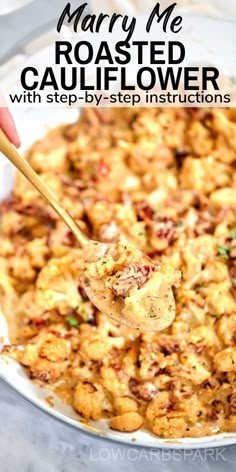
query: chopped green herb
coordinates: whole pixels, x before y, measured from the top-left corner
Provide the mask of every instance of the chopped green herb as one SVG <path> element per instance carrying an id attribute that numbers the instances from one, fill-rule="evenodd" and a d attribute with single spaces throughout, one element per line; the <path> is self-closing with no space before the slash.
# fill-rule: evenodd
<path id="1" fill-rule="evenodd" d="M 178 360 L 173 362 L 173 366 L 176 366 L 180 364 L 180 362 Z"/>
<path id="2" fill-rule="evenodd" d="M 84 303 L 88 302 L 89 299 L 86 297 L 82 299 L 81 302 Z"/>
<path id="3" fill-rule="evenodd" d="M 137 234 L 140 236 L 145 236 L 146 234 L 146 232 L 144 231 L 140 232 Z"/>
<path id="4" fill-rule="evenodd" d="M 151 318 L 155 318 L 158 316 L 154 313 L 150 313 L 149 316 Z"/>
<path id="5" fill-rule="evenodd" d="M 236 227 L 233 227 L 230 233 L 231 238 L 234 240 L 236 239 Z"/>
<path id="6" fill-rule="evenodd" d="M 206 288 L 208 286 L 206 284 L 202 283 L 201 284 L 197 284 L 195 288 L 198 289 L 202 288 Z"/>
<path id="7" fill-rule="evenodd" d="M 221 315 L 214 314 L 208 313 L 208 317 L 209 316 L 213 318 L 219 319 Z"/>
<path id="8" fill-rule="evenodd" d="M 87 169 L 89 174 L 92 176 L 96 175 L 95 174 L 95 171 L 93 167 L 88 167 Z"/>
<path id="9" fill-rule="evenodd" d="M 231 248 L 219 245 L 218 248 L 218 252 L 227 259 L 229 259 L 229 255 L 232 249 Z"/>
<path id="10" fill-rule="evenodd" d="M 77 327 L 79 324 L 78 320 L 70 316 L 66 316 L 65 319 L 65 320 L 70 327 Z"/>
<path id="11" fill-rule="evenodd" d="M 74 309 L 74 311 L 78 311 L 79 309 L 79 305 L 77 305 Z"/>
<path id="12" fill-rule="evenodd" d="M 181 227 L 183 224 L 184 223 L 180 220 L 176 222 L 175 226 L 177 227 Z"/>

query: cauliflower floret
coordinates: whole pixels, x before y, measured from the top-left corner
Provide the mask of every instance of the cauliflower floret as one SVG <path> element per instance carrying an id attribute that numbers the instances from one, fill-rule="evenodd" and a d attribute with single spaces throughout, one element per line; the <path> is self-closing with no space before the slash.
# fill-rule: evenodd
<path id="1" fill-rule="evenodd" d="M 234 188 L 223 188 L 215 191 L 210 195 L 210 202 L 212 206 L 217 208 L 228 207 L 233 208 L 231 209 L 236 210 L 236 193 Z"/>
<path id="2" fill-rule="evenodd" d="M 77 264 L 78 268 L 78 273 L 76 273 L 76 267 L 73 266 L 73 254 L 57 259 L 52 259 L 44 266 L 39 275 L 36 284 L 36 299 L 39 305 L 46 310 L 58 309 L 61 314 L 66 314 L 69 308 L 73 309 L 78 306 L 81 301 L 81 297 L 78 290 L 79 278 L 79 263 Z M 79 257 L 79 254 L 75 253 L 74 258 Z"/>
<path id="3" fill-rule="evenodd" d="M 228 281 L 216 284 L 212 284 L 208 287 L 206 299 L 206 306 L 210 314 L 216 315 L 220 316 L 227 313 L 231 313 L 236 311 L 236 302 L 234 298 L 229 289 L 229 285 Z"/>
<path id="4" fill-rule="evenodd" d="M 110 337 L 104 336 L 99 332 L 91 332 L 88 338 L 87 333 L 86 332 L 84 338 L 80 345 L 80 352 L 84 355 L 89 359 L 97 360 L 97 361 L 105 359 L 109 352 L 112 348 L 116 348 L 120 349 L 124 346 L 125 340 L 121 337 Z"/>
<path id="5" fill-rule="evenodd" d="M 208 194 L 213 191 L 218 187 L 222 187 L 226 186 L 230 184 L 230 168 L 223 163 L 217 161 L 211 156 L 205 157 L 199 159 L 188 157 L 184 160 L 183 166 L 180 174 L 180 178 L 181 186 L 184 188 L 195 190 L 200 192 L 204 194 Z"/>
<path id="6" fill-rule="evenodd" d="M 232 314 L 230 315 L 226 314 L 221 317 L 218 323 L 217 327 L 217 331 L 218 335 L 222 341 L 223 341 L 226 346 L 233 345 L 235 344 L 236 332 L 236 314 Z"/>
<path id="7" fill-rule="evenodd" d="M 65 370 L 66 366 L 66 363 L 61 362 L 59 363 L 55 362 L 51 362 L 45 358 L 38 358 L 29 368 L 31 378 L 40 380 L 46 382 L 53 382 L 59 379 L 62 375 Z"/>
<path id="8" fill-rule="evenodd" d="M 186 436 L 186 432 L 187 424 L 184 418 L 169 418 L 162 416 L 163 417 L 159 417 L 155 418 L 152 428 L 153 433 L 160 437 L 169 438 L 181 438 L 185 436 Z"/>
<path id="9" fill-rule="evenodd" d="M 39 269 L 40 269 L 44 266 L 46 261 L 49 254 L 49 249 L 47 245 L 47 241 L 46 237 L 42 237 L 44 238 L 36 238 L 32 241 L 28 242 L 25 247 L 25 249 L 28 254 L 29 255 L 32 267 Z"/>
<path id="10" fill-rule="evenodd" d="M 146 417 L 148 421 L 152 424 L 155 418 L 159 416 L 165 416 L 166 413 L 171 404 L 170 393 L 167 391 L 161 391 L 156 394 L 154 398 L 150 401 L 146 410 Z"/>
<path id="11" fill-rule="evenodd" d="M 50 333 L 49 333 L 44 336 L 42 344 L 39 351 L 39 355 L 42 357 L 47 359 L 52 362 L 61 362 L 69 358 L 70 352 L 70 342 L 65 339 L 61 338 Z"/>
<path id="12" fill-rule="evenodd" d="M 235 122 L 230 121 L 226 115 L 219 110 L 214 110 L 214 114 L 212 115 L 213 119 L 214 129 L 219 134 L 217 142 L 218 141 L 228 144 L 227 149 L 226 147 L 227 152 L 219 152 L 219 159 L 226 162 L 233 162 L 235 159 L 236 139 L 236 129 Z"/>
<path id="13" fill-rule="evenodd" d="M 183 370 L 185 377 L 191 380 L 194 385 L 196 385 L 200 384 L 209 378 L 211 375 L 210 365 L 208 366 L 205 360 L 194 354 L 194 353 L 189 352 L 186 354 L 181 354 L 181 361 L 183 365 L 184 365 Z"/>
<path id="14" fill-rule="evenodd" d="M 15 250 L 14 251 L 14 246 L 10 239 L 2 237 L 0 239 L 0 257 L 6 257 L 11 256 L 14 254 Z"/>
<path id="15" fill-rule="evenodd" d="M 39 353 L 39 346 L 35 344 L 29 344 L 25 346 L 21 345 L 14 346 L 16 345 L 6 346 L 4 346 L 3 352 L 8 355 L 22 363 L 24 366 L 28 367 L 34 364 L 35 364 L 38 359 Z"/>
<path id="16" fill-rule="evenodd" d="M 53 149 L 47 152 L 48 153 L 38 151 L 32 152 L 30 156 L 30 160 L 31 164 L 36 171 L 39 172 L 51 171 L 64 172 L 66 168 L 67 159 L 66 154 L 67 156 L 67 150 L 65 146 L 59 148 L 55 150 Z"/>
<path id="17" fill-rule="evenodd" d="M 127 396 L 129 393 L 129 389 L 127 383 L 128 379 L 126 378 L 126 374 L 121 369 L 119 372 L 119 377 L 116 371 L 111 367 L 102 366 L 100 371 L 103 385 L 112 395 L 117 396 Z"/>
<path id="18" fill-rule="evenodd" d="M 114 400 L 114 405 L 115 411 L 118 415 L 122 415 L 125 413 L 129 412 L 133 412 L 137 411 L 138 407 L 138 406 L 137 402 L 133 399 L 127 396 L 123 397 L 115 397 Z"/>
<path id="19" fill-rule="evenodd" d="M 143 423 L 143 419 L 141 415 L 139 413 L 135 412 L 126 412 L 121 415 L 113 417 L 110 422 L 110 427 L 111 429 L 120 431 L 125 432 L 130 432 L 138 430 L 142 425 Z"/>
<path id="20" fill-rule="evenodd" d="M 210 154 L 213 146 L 213 140 L 210 132 L 207 127 L 204 126 L 200 121 L 196 120 L 194 120 L 189 127 L 188 131 L 187 132 L 187 138 L 194 154 L 198 155 L 199 156 L 204 156 Z"/>
<path id="21" fill-rule="evenodd" d="M 35 280 L 36 276 L 36 272 L 34 268 L 32 266 L 30 258 L 28 254 L 24 253 L 23 254 L 19 254 L 19 256 L 15 255 L 15 257 L 12 257 L 10 262 L 10 266 L 12 273 L 13 277 L 23 282 L 24 283 L 32 282 Z"/>
<path id="22" fill-rule="evenodd" d="M 35 344 L 29 344 L 25 346 L 23 351 L 20 349 L 17 353 L 17 350 L 15 351 L 16 359 L 18 355 L 18 359 L 23 365 L 28 367 L 35 364 L 38 359 L 39 353 L 39 346 Z"/>
<path id="23" fill-rule="evenodd" d="M 236 372 L 236 348 L 231 347 L 233 348 L 228 348 L 216 354 L 214 360 L 214 365 L 216 369 L 217 370 L 221 372 Z"/>
<path id="24" fill-rule="evenodd" d="M 208 348 L 214 346 L 219 346 L 219 342 L 217 338 L 217 336 L 215 332 L 214 327 L 206 326 L 200 326 L 191 331 L 191 332 L 188 337 L 188 343 L 194 345 L 197 351 L 197 353 L 201 353 L 205 348 Z"/>
<path id="25" fill-rule="evenodd" d="M 102 387 L 99 383 L 91 383 L 87 381 L 79 381 L 76 387 L 74 394 L 74 400 L 73 402 L 75 410 L 79 413 L 85 418 L 95 420 L 99 419 L 102 415 L 103 411 L 108 410 L 111 408 L 108 400 Z"/>

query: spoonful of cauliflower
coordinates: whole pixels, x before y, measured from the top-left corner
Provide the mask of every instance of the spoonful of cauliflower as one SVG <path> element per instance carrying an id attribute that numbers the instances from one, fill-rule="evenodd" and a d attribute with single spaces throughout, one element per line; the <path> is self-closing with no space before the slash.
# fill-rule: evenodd
<path id="1" fill-rule="evenodd" d="M 173 322 L 175 315 L 175 302 L 173 292 L 173 287 L 178 285 L 180 280 L 180 272 L 167 265 L 162 265 L 153 261 L 128 241 L 111 244 L 106 244 L 91 240 L 82 232 L 72 217 L 62 206 L 54 194 L 45 184 L 28 163 L 24 160 L 10 143 L 4 134 L 0 129 L 0 149 L 5 155 L 32 184 L 64 221 L 76 237 L 83 251 L 80 267 L 80 273 L 84 288 L 90 300 L 100 311 L 118 322 L 143 331 L 159 331 L 165 329 Z M 41 291 L 46 289 L 41 286 Z"/>

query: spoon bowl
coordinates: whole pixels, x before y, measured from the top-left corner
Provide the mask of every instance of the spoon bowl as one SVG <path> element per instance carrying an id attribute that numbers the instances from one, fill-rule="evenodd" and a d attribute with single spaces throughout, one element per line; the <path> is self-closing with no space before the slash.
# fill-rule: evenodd
<path id="1" fill-rule="evenodd" d="M 105 244 L 92 241 L 88 243 L 84 257 L 83 278 L 83 285 L 88 296 L 98 309 L 119 323 L 124 323 L 130 327 L 143 331 L 159 331 L 165 329 L 173 322 L 175 315 L 175 303 L 172 286 L 177 285 L 180 277 L 179 272 L 169 266 L 164 268 L 158 263 L 153 262 L 149 257 L 145 255 L 129 242 L 123 240 L 116 244 Z"/>

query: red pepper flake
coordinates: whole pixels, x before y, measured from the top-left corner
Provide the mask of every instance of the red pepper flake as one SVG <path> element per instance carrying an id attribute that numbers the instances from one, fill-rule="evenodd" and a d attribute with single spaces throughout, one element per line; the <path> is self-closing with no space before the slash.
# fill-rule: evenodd
<path id="1" fill-rule="evenodd" d="M 34 320 L 33 323 L 37 326 L 42 326 L 46 324 L 46 320 L 42 319 L 37 319 L 39 320 Z"/>
<path id="2" fill-rule="evenodd" d="M 155 212 L 151 206 L 146 202 L 144 202 L 139 205 L 137 210 L 138 212 L 138 214 L 141 220 L 154 220 Z"/>

